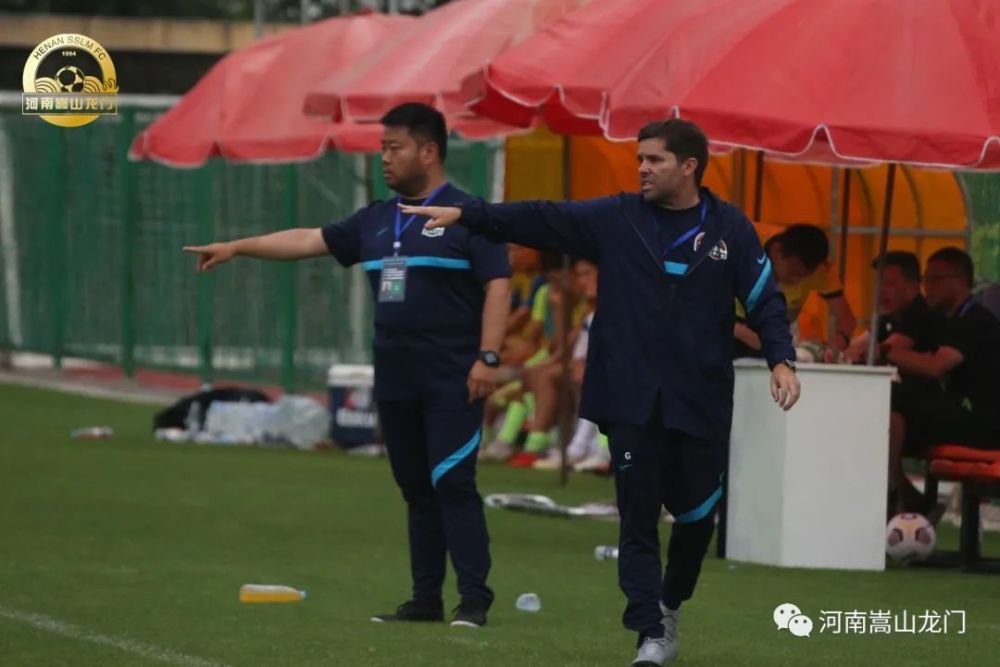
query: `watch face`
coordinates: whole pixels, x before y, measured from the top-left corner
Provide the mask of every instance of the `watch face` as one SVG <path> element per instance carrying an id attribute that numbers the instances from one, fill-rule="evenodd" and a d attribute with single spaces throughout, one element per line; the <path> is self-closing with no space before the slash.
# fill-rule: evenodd
<path id="1" fill-rule="evenodd" d="M 499 356 L 496 352 L 487 351 L 481 353 L 480 356 L 481 360 L 487 365 L 492 367 L 499 366 L 500 361 Z"/>

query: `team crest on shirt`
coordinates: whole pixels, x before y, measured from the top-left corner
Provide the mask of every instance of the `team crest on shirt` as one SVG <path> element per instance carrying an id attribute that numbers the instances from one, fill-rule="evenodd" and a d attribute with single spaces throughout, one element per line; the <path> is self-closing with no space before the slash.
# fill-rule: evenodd
<path id="1" fill-rule="evenodd" d="M 421 235 L 430 238 L 435 238 L 443 236 L 445 229 L 444 227 L 429 229 L 425 227 L 421 230 Z"/>
<path id="2" fill-rule="evenodd" d="M 720 261 L 728 260 L 728 249 L 726 244 L 722 239 L 708 252 L 708 257 L 713 260 Z M 698 250 L 705 236 L 705 232 L 698 233 L 694 240 L 693 246 L 694 252 Z"/>

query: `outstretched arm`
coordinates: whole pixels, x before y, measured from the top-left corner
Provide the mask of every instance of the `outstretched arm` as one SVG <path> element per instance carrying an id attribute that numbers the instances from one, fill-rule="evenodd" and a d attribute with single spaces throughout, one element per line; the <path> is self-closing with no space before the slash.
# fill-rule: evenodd
<path id="1" fill-rule="evenodd" d="M 237 256 L 241 256 L 273 260 L 295 260 L 326 255 L 328 250 L 320 228 L 301 228 L 285 230 L 261 236 L 243 238 L 226 242 L 214 243 L 202 246 L 184 246 L 183 251 L 199 254 L 198 271 L 207 271 Z"/>
<path id="2" fill-rule="evenodd" d="M 461 207 L 434 207 L 402 206 L 403 213 L 429 216 L 428 228 L 446 227 L 458 223 L 497 242 L 511 242 L 535 248 L 560 252 L 596 260 L 600 251 L 599 235 L 601 228 L 615 213 L 612 197 L 574 202 L 531 201 L 500 204 L 489 204 L 480 200 L 470 202 Z"/>

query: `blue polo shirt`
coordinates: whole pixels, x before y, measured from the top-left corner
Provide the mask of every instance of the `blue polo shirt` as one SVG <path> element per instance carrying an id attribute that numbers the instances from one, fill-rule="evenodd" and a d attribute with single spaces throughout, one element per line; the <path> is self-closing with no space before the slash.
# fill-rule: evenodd
<path id="1" fill-rule="evenodd" d="M 398 199 L 372 203 L 340 222 L 323 226 L 322 234 L 329 251 L 343 267 L 360 263 L 367 273 L 374 298 L 376 398 L 386 400 L 407 398 L 427 390 L 430 382 L 437 386 L 448 384 L 464 389 L 468 372 L 479 350 L 485 284 L 494 279 L 510 277 L 511 273 L 505 244 L 491 241 L 460 226 L 425 231 L 426 217 L 416 217 L 407 225 L 411 216 L 402 214 L 399 256 L 406 257 L 407 269 L 405 299 L 400 302 L 379 303 L 378 290 L 384 257 L 392 257 Z M 456 205 L 471 201 L 471 195 L 447 184 L 432 201 L 433 205 Z M 405 203 L 419 204 L 423 202 L 404 199 Z"/>

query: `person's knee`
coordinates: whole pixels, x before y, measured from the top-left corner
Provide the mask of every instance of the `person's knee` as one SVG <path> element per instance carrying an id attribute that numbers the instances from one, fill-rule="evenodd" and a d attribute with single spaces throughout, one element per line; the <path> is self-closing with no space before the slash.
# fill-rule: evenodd
<path id="1" fill-rule="evenodd" d="M 435 498 L 434 489 L 429 478 L 425 475 L 421 475 L 416 471 L 407 471 L 400 473 L 394 473 L 394 478 L 397 484 L 405 501 L 410 505 L 417 505 L 429 503 L 433 503 Z"/>
<path id="2" fill-rule="evenodd" d="M 454 474 L 453 470 L 439 478 L 434 487 L 434 492 L 438 500 L 444 503 L 455 504 L 481 504 L 481 500 L 476 487 L 474 478 L 468 475 Z"/>
<path id="3" fill-rule="evenodd" d="M 711 512 L 707 516 L 695 521 L 674 524 L 673 529 L 672 540 L 676 539 L 684 547 L 682 551 L 689 552 L 692 556 L 703 557 L 706 553 L 715 528 L 715 513 Z"/>

